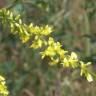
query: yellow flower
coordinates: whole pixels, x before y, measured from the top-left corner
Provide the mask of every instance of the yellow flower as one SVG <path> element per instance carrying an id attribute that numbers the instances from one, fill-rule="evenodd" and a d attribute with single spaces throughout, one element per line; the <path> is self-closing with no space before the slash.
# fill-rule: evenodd
<path id="1" fill-rule="evenodd" d="M 0 77 L 0 96 L 8 96 L 9 93 L 6 86 L 5 85 L 5 78 L 1 76 Z"/>
<path id="2" fill-rule="evenodd" d="M 55 59 L 51 58 L 51 61 L 48 63 L 51 65 L 55 65 L 59 63 L 59 58 Z"/>
<path id="3" fill-rule="evenodd" d="M 0 77 L 0 82 L 3 86 L 5 83 L 5 78 L 1 76 Z"/>
<path id="4" fill-rule="evenodd" d="M 41 26 L 42 31 L 42 35 L 45 35 L 46 36 L 50 34 L 51 32 L 52 34 L 52 27 L 49 27 L 47 24 L 44 28 L 42 27 Z"/>
<path id="5" fill-rule="evenodd" d="M 71 55 L 66 55 L 62 61 L 61 64 L 63 64 L 64 67 L 70 67 L 75 68 L 79 66 L 78 63 L 79 65 L 78 61 L 77 54 L 73 52 L 72 51 Z"/>
<path id="6" fill-rule="evenodd" d="M 29 47 L 31 48 L 38 49 L 36 48 L 41 48 L 43 43 L 44 43 L 43 40 L 41 40 L 39 36 L 35 36 L 35 38 L 31 46 Z"/>
<path id="7" fill-rule="evenodd" d="M 21 36 L 20 38 L 23 44 L 24 43 L 25 43 L 30 39 L 29 36 L 24 35 L 26 36 Z"/>
<path id="8" fill-rule="evenodd" d="M 43 41 L 40 39 L 33 41 L 32 45 L 29 47 L 32 48 L 37 49 L 42 47 Z"/>

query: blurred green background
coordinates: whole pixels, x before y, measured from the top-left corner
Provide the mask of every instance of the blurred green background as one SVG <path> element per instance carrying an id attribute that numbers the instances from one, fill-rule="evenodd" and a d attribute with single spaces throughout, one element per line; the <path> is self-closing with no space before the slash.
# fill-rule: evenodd
<path id="1" fill-rule="evenodd" d="M 2 25 L 0 23 L 0 74 L 6 77 L 7 85 L 10 92 L 10 96 L 96 96 L 96 82 L 88 83 L 85 79 L 85 78 L 79 76 L 79 71 L 77 70 L 73 71 L 72 69 L 65 69 L 59 70 L 56 66 L 52 67 L 48 66 L 47 60 L 41 60 L 39 55 L 37 51 L 29 48 L 27 44 L 22 44 L 20 41 L 18 36 L 15 36 L 10 33 L 9 29 L 2 29 Z M 91 61 L 92 63 L 90 70 L 96 71 L 96 18 L 96 0 L 0 0 L 0 8 L 7 8 L 14 12 L 15 15 L 20 14 L 21 14 L 22 20 L 27 23 L 33 22 L 34 24 L 39 25 L 47 25 L 45 24 L 51 25 L 54 27 L 54 31 L 52 35 L 56 40 L 60 41 L 63 46 L 66 50 L 78 52 L 76 53 L 85 61 Z"/>

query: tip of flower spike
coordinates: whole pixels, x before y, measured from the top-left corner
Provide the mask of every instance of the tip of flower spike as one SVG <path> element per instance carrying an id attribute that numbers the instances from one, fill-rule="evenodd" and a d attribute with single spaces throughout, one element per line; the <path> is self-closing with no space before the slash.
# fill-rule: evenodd
<path id="1" fill-rule="evenodd" d="M 88 82 L 92 82 L 93 80 L 93 78 L 91 74 L 87 74 L 86 79 L 87 77 Z"/>

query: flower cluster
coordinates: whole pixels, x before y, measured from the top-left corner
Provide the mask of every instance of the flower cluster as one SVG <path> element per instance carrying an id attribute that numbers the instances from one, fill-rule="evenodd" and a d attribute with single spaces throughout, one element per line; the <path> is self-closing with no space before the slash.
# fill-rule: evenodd
<path id="1" fill-rule="evenodd" d="M 8 96 L 8 91 L 6 86 L 5 85 L 5 80 L 1 75 L 0 77 L 0 96 Z"/>
<path id="2" fill-rule="evenodd" d="M 16 15 L 12 15 L 14 14 L 8 10 L 4 9 L 0 10 L 0 16 L 2 23 L 2 25 L 6 25 L 8 23 L 11 30 L 12 35 L 13 34 L 15 34 L 19 35 L 20 38 L 23 43 L 26 43 L 31 40 L 32 43 L 31 43 L 30 47 L 34 49 L 37 49 L 42 48 L 43 50 L 40 54 L 43 60 L 45 57 L 49 57 L 50 59 L 49 64 L 53 65 L 57 65 L 58 64 L 62 65 L 62 67 L 69 67 L 74 69 L 76 68 L 80 68 L 81 72 L 81 76 L 84 75 L 89 82 L 93 81 L 93 77 L 92 76 L 88 71 L 87 67 L 89 64 L 90 63 L 85 64 L 83 61 L 79 60 L 77 54 L 75 52 L 71 52 L 71 54 L 67 51 L 63 49 L 61 44 L 59 43 L 61 42 L 57 42 L 49 35 L 53 32 L 53 28 L 47 25 L 45 26 L 39 27 L 41 26 L 36 26 L 32 23 L 28 25 L 29 24 L 25 24 L 20 18 L 20 15 L 14 16 Z"/>
<path id="3" fill-rule="evenodd" d="M 67 53 L 67 51 L 65 51 L 60 47 L 62 46 L 59 42 L 55 42 L 53 38 L 51 37 L 49 37 L 49 39 L 47 43 L 47 47 L 42 53 L 41 51 L 42 59 L 47 56 L 48 58 L 49 56 L 51 60 L 50 64 L 52 65 L 55 64 L 59 64 L 60 62 L 61 61 L 62 61 L 65 56 L 65 53 Z"/>

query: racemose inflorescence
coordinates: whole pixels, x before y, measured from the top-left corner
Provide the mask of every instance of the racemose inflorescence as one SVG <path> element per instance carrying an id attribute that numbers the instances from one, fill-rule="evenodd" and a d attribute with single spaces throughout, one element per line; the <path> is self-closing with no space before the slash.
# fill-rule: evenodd
<path id="1" fill-rule="evenodd" d="M 80 74 L 81 76 L 85 76 L 86 78 L 89 82 L 93 81 L 93 77 L 90 72 L 89 72 L 87 67 L 91 64 L 90 62 L 86 63 L 78 59 L 78 57 L 76 53 L 75 52 L 71 52 L 71 53 L 63 49 L 61 44 L 60 43 L 60 42 L 55 41 L 53 37 L 49 35 L 53 32 L 53 28 L 52 27 L 47 25 L 43 26 L 37 26 L 32 23 L 28 24 L 24 23 L 21 19 L 21 16 L 19 15 L 15 15 L 10 11 L 5 9 L 1 9 L 0 12 L 0 20 L 3 26 L 7 26 L 6 25 L 9 27 L 12 34 L 17 35 L 19 36 L 23 44 L 24 43 L 29 43 L 27 42 L 31 41 L 30 48 L 36 49 L 40 49 L 42 50 L 38 53 L 40 54 L 42 59 L 46 58 L 46 57 L 50 58 L 49 64 L 52 65 L 59 65 L 63 67 L 69 67 L 73 69 L 75 69 L 79 68 L 80 70 Z M 2 91 L 1 89 L 0 91 Z"/>

